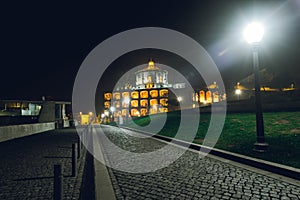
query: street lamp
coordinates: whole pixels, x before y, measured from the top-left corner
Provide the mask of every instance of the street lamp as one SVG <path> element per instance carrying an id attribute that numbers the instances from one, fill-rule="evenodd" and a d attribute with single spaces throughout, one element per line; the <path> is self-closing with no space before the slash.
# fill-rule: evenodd
<path id="1" fill-rule="evenodd" d="M 181 96 L 180 95 L 177 99 L 179 103 L 180 102 L 183 100 Z"/>
<path id="2" fill-rule="evenodd" d="M 111 106 L 113 107 L 110 107 L 110 111 L 112 112 L 112 122 L 114 122 L 114 111 L 116 110 L 115 107 Z"/>
<path id="3" fill-rule="evenodd" d="M 264 29 L 263 25 L 257 22 L 253 22 L 249 24 L 248 24 L 246 28 L 244 30 L 244 37 L 247 42 L 252 45 L 253 65 L 254 71 L 255 93 L 256 118 L 256 138 L 255 149 L 253 150 L 260 152 L 265 152 L 268 146 L 269 145 L 265 142 L 264 129 L 264 125 L 262 109 L 261 98 L 260 90 L 259 75 L 259 61 L 258 52 L 259 54 L 260 41 L 262 40 L 264 33 Z"/>
<path id="4" fill-rule="evenodd" d="M 109 112 L 110 111 L 106 110 L 104 112 L 105 117 L 105 121 L 104 121 L 107 125 L 108 122 Z"/>
<path id="5" fill-rule="evenodd" d="M 235 92 L 236 96 L 237 94 L 238 100 L 241 98 L 239 98 L 242 92 L 240 89 L 236 89 Z"/>

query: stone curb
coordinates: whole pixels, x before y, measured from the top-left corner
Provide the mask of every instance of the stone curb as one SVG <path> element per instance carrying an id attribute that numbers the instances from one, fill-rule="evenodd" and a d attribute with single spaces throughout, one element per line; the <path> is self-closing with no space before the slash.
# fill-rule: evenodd
<path id="1" fill-rule="evenodd" d="M 116 199 L 115 195 L 115 191 L 114 191 L 109 173 L 109 172 L 105 164 L 104 164 L 99 161 L 94 157 L 94 170 L 95 178 L 94 176 L 95 192 L 95 199 L 98 200 L 114 200 Z M 95 152 L 103 158 L 101 159 L 105 161 L 103 151 L 102 153 L 102 148 L 99 142 L 96 143 L 98 144 L 93 143 L 93 151 Z M 93 140 L 93 142 L 99 140 Z M 96 147 L 100 147 L 101 148 L 96 148 Z M 94 133 L 93 136 L 94 138 Z"/>
<path id="2" fill-rule="evenodd" d="M 201 145 L 180 140 L 165 136 L 158 135 L 154 135 L 151 133 L 139 130 L 121 126 L 120 128 L 138 132 L 167 142 L 171 142 L 180 146 L 183 146 L 194 150 L 203 152 L 204 153 L 208 153 L 215 156 L 220 157 L 240 163 L 254 167 L 271 172 L 277 174 L 285 176 L 293 179 L 300 180 L 300 169 L 295 168 L 288 166 L 255 158 L 250 157 L 239 154 L 226 151 L 214 148 L 212 148 Z"/>

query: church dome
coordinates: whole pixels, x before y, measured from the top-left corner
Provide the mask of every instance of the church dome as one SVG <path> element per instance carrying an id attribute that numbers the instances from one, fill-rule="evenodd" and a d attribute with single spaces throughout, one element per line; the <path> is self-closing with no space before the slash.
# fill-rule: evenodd
<path id="1" fill-rule="evenodd" d="M 148 88 L 157 88 L 166 87 L 168 84 L 168 76 L 167 78 L 168 72 L 165 70 L 163 70 L 156 66 L 153 60 L 150 60 L 145 68 L 140 70 L 136 72 L 136 88 L 141 88 L 139 89 Z"/>

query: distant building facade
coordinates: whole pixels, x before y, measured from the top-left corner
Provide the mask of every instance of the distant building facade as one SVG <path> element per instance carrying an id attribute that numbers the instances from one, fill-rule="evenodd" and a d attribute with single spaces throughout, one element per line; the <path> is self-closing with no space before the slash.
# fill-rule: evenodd
<path id="1" fill-rule="evenodd" d="M 72 102 L 52 101 L 38 101 L 16 100 L 0 100 L 0 115 L 1 119 L 0 125 L 20 124 L 25 123 L 35 123 L 52 122 L 56 123 L 57 128 L 67 127 L 69 123 L 66 114 L 66 106 L 70 106 Z"/>
<path id="2" fill-rule="evenodd" d="M 185 83 L 176 83 L 170 84 L 168 81 L 168 71 L 161 69 L 155 65 L 152 59 L 145 68 L 136 72 L 135 75 L 135 86 L 129 87 L 125 86 L 113 92 L 105 92 L 103 96 L 104 98 L 104 113 L 101 114 L 101 117 L 109 120 L 119 121 L 128 117 L 137 117 L 160 113 L 164 113 L 179 109 L 189 109 L 197 107 L 200 105 L 204 105 L 222 101 L 226 99 L 226 94 L 222 94 L 219 92 L 217 84 L 215 83 L 202 90 L 187 94 L 186 86 Z M 179 108 L 179 102 L 184 100 L 184 98 L 189 98 L 193 104 L 185 108 Z M 176 94 L 181 96 L 175 96 L 170 90 L 176 90 Z"/>

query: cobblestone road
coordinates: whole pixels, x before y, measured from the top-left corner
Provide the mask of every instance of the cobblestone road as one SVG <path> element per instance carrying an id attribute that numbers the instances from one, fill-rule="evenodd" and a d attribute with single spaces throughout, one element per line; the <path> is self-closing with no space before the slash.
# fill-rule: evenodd
<path id="1" fill-rule="evenodd" d="M 109 168 L 108 167 L 117 199 L 300 199 L 300 189 L 299 185 L 286 182 L 251 171 L 241 167 L 236 166 L 208 157 L 199 157 L 199 154 L 192 151 L 186 151 L 178 160 L 167 167 L 154 172 L 141 174 L 128 173 Z M 126 133 L 115 127 L 110 128 L 107 127 L 103 128 L 107 137 L 121 148 L 135 152 L 148 152 L 162 147 L 166 144 L 153 139 L 144 139 L 133 137 L 134 133 L 130 131 L 126 131 Z M 104 151 L 109 163 L 111 157 L 116 156 L 113 152 L 105 150 L 106 148 L 104 143 Z M 139 163 L 132 163 L 133 166 Z M 124 162 L 128 162 L 128 160 L 124 159 Z M 125 155 L 118 155 L 121 157 Z"/>
<path id="2" fill-rule="evenodd" d="M 48 199 L 52 199 L 53 195 L 53 170 L 54 164 L 63 164 L 64 166 L 64 199 L 79 199 L 82 175 L 83 175 L 84 161 L 83 163 L 84 157 L 78 162 L 79 168 L 77 177 L 71 177 L 71 154 L 72 144 L 77 142 L 75 129 L 64 129 L 60 130 L 50 131 L 39 134 L 0 143 L 0 199 Z"/>

